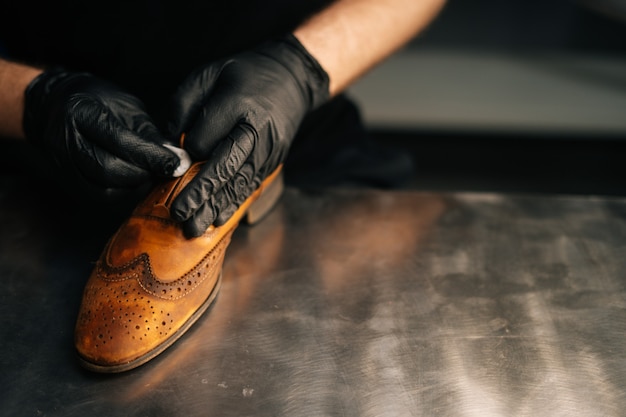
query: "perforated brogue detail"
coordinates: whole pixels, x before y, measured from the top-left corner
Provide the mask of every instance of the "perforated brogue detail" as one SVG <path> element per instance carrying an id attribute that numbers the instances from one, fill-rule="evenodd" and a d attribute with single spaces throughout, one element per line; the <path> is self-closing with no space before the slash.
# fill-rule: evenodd
<path id="1" fill-rule="evenodd" d="M 114 268 L 100 259 L 84 290 L 82 303 L 77 322 L 76 343 L 80 354 L 91 362 L 105 366 L 130 362 L 147 354 L 165 342 L 186 323 L 211 294 L 220 273 L 225 253 L 231 238 L 232 232 L 226 235 L 196 266 L 177 280 L 170 282 L 163 282 L 153 273 L 148 254 L 142 254 L 127 264 Z"/>
<path id="2" fill-rule="evenodd" d="M 230 234 L 222 239 L 196 266 L 177 280 L 170 282 L 165 282 L 156 277 L 151 267 L 149 255 L 145 253 L 140 255 L 126 264 L 116 267 L 109 265 L 103 260 L 98 261 L 96 268 L 96 277 L 106 282 L 116 282 L 136 279 L 138 284 L 146 292 L 158 298 L 169 300 L 175 300 L 185 296 L 190 292 L 195 290 L 207 277 L 212 275 L 218 267 L 217 260 L 223 257 L 230 240 Z M 116 294 L 114 298 L 119 298 L 121 294 Z"/>

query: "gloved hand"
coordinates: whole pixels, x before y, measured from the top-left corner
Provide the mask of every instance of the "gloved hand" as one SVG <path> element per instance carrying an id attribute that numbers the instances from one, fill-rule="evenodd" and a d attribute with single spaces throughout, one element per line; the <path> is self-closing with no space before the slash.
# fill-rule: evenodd
<path id="1" fill-rule="evenodd" d="M 256 48 L 199 68 L 186 79 L 174 96 L 173 119 L 169 130 L 176 138 L 185 132 L 184 147 L 194 160 L 206 161 L 199 173 L 176 198 L 171 207 L 172 217 L 184 223 L 184 231 L 188 237 L 200 236 L 212 223 L 218 226 L 227 221 L 245 199 L 259 186 L 263 179 L 283 162 L 301 121 L 308 112 L 325 102 L 329 95 L 327 74 L 294 36 L 289 35 L 280 39 L 269 41 Z"/>
<path id="2" fill-rule="evenodd" d="M 54 68 L 45 71 L 31 82 L 25 93 L 25 109 L 23 126 L 27 139 L 54 159 L 56 166 L 64 176 L 61 180 L 96 196 L 111 199 L 148 181 L 153 175 L 171 177 L 179 167 L 177 174 L 182 175 L 184 168 L 177 154 L 163 146 L 167 142 L 146 112 L 143 103 L 137 98 L 121 90 L 112 84 L 87 73 L 74 73 Z"/>

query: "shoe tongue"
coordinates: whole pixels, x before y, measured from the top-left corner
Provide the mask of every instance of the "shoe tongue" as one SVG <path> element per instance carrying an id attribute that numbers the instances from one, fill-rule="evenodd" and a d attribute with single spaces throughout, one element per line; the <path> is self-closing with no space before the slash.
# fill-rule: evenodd
<path id="1" fill-rule="evenodd" d="M 156 186 L 148 195 L 144 201 L 137 206 L 133 214 L 139 216 L 145 216 L 156 217 L 169 220 L 171 219 L 169 209 L 174 199 L 180 192 L 195 176 L 203 163 L 194 163 L 183 176 L 166 181 Z"/>

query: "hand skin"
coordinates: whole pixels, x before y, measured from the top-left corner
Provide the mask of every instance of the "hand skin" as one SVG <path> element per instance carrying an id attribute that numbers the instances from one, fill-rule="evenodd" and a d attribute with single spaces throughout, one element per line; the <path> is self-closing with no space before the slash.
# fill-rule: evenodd
<path id="1" fill-rule="evenodd" d="M 17 63 L 4 60 L 0 58 L 0 138 L 24 139 L 25 137 L 22 125 L 24 109 L 24 93 L 29 83 L 41 73 L 43 69 L 40 69 Z"/>
<path id="2" fill-rule="evenodd" d="M 294 34 L 327 73 L 330 79 L 329 89 L 331 97 L 343 91 L 366 72 L 402 47 L 424 29 L 433 21 L 445 4 L 445 0 L 339 0 L 307 21 L 294 31 Z"/>

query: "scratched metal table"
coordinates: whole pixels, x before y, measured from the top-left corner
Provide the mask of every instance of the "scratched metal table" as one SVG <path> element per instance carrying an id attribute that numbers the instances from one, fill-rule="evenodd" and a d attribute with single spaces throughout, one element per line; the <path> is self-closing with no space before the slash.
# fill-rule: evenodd
<path id="1" fill-rule="evenodd" d="M 258 226 L 239 228 L 227 253 L 222 291 L 211 309 L 186 335 L 160 357 L 133 371 L 115 375 L 96 375 L 78 367 L 71 339 L 82 287 L 105 241 L 121 220 L 120 213 L 62 207 L 52 189 L 30 196 L 28 181 L 5 176 L 0 178 L 0 271 L 3 285 L 0 294 L 0 415 L 5 416 L 451 416 L 625 416 L 626 410 L 626 200 L 615 198 L 357 190 L 287 189 L 276 209 Z"/>

